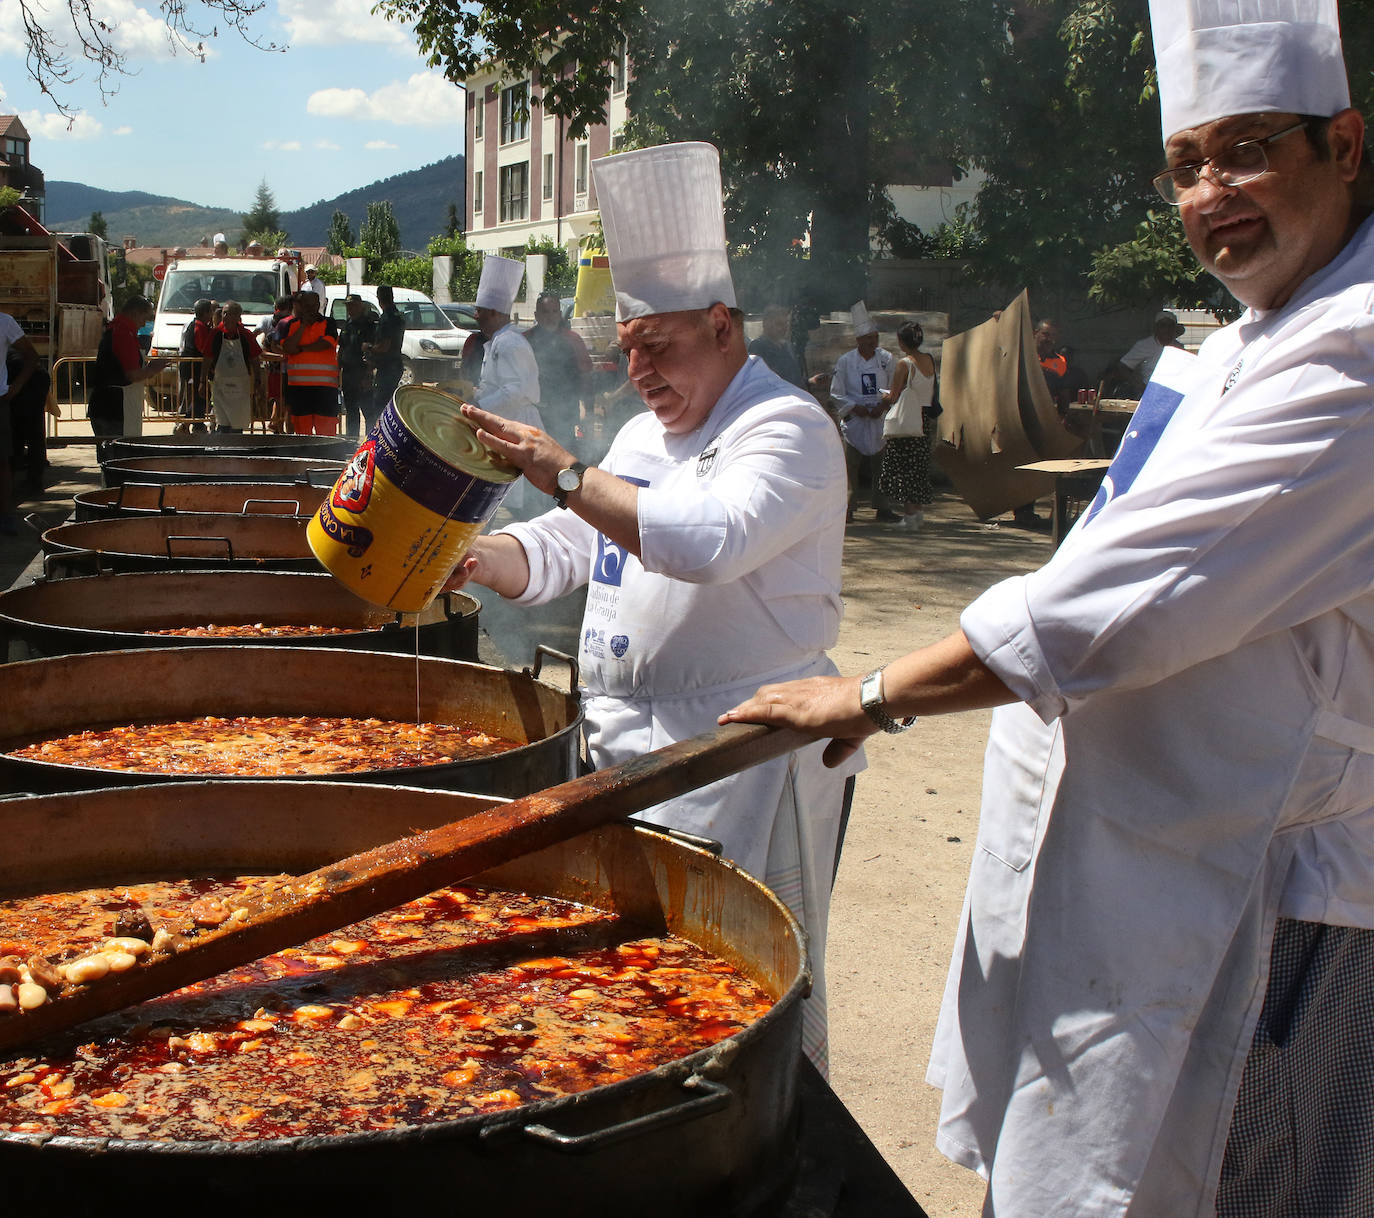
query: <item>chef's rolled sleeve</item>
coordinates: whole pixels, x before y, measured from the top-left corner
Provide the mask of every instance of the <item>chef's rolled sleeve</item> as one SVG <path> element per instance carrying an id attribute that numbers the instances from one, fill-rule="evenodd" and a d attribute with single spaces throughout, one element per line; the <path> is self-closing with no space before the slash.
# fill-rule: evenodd
<path id="1" fill-rule="evenodd" d="M 513 537 L 522 546 L 529 569 L 529 579 L 523 592 L 516 597 L 506 598 L 518 603 L 532 605 L 548 603 L 587 583 L 596 534 L 593 529 L 573 513 L 564 509 L 555 509 L 531 521 L 509 525 L 497 534 Z"/>

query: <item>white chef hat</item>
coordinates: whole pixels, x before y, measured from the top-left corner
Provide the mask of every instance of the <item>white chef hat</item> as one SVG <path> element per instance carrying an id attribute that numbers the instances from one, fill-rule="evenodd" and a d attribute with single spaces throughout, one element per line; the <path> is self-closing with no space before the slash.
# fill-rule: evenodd
<path id="1" fill-rule="evenodd" d="M 226 236 L 222 233 L 214 233 L 212 244 L 219 244 L 223 243 L 227 244 Z"/>
<path id="2" fill-rule="evenodd" d="M 864 301 L 858 301 L 851 308 L 851 318 L 854 338 L 861 337 L 879 332 L 879 327 L 871 318 Z"/>
<path id="3" fill-rule="evenodd" d="M 728 263 L 718 151 L 707 143 L 677 143 L 600 158 L 592 164 L 617 304 L 617 321 L 655 314 L 707 308 L 718 302 L 736 308 L 736 297 Z"/>
<path id="4" fill-rule="evenodd" d="M 524 273 L 524 266 L 522 262 L 487 253 L 483 260 L 479 284 L 475 302 L 478 307 L 491 309 L 506 314 L 510 313 Z"/>
<path id="5" fill-rule="evenodd" d="M 1156 58 L 1164 137 L 1231 115 L 1255 113 L 1290 113 L 1330 116 L 1350 106 L 1349 93 L 1338 27 L 1337 0 L 1149 0 Z"/>

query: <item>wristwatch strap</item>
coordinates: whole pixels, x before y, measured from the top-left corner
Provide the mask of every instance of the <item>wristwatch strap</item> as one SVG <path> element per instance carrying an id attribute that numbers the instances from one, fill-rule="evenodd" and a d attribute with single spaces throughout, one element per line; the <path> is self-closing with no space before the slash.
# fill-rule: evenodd
<path id="1" fill-rule="evenodd" d="M 863 680 L 861 687 L 861 706 L 867 716 L 881 731 L 890 734 L 899 734 L 909 729 L 917 720 L 917 716 L 909 716 L 899 720 L 894 719 L 887 713 L 882 692 L 882 679 L 883 669 L 879 668 L 869 673 Z M 876 687 L 876 696 L 863 696 L 862 690 L 871 686 Z"/>

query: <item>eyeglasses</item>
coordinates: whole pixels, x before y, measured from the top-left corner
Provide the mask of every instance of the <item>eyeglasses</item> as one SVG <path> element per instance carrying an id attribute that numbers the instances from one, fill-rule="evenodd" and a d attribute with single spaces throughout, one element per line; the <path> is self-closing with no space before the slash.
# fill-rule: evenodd
<path id="1" fill-rule="evenodd" d="M 1303 120 L 1287 128 L 1265 137 L 1239 142 L 1209 158 L 1162 171 L 1151 179 L 1160 196 L 1172 206 L 1181 206 L 1201 182 L 1203 171 L 1207 170 L 1212 180 L 1219 185 L 1233 187 L 1255 180 L 1269 170 L 1265 147 L 1307 126 L 1307 120 Z"/>

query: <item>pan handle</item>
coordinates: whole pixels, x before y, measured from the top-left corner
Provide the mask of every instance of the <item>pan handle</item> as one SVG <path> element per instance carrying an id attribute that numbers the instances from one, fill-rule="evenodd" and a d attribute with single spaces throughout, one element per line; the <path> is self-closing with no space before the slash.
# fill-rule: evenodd
<path id="1" fill-rule="evenodd" d="M 570 671 L 570 693 L 576 693 L 579 685 L 579 665 L 576 658 L 543 644 L 537 644 L 535 650 L 534 663 L 532 668 L 527 667 L 524 673 L 534 679 L 538 679 L 542 670 L 543 662 L 546 657 L 567 665 Z"/>
<path id="2" fill-rule="evenodd" d="M 92 549 L 76 549 L 46 554 L 43 560 L 43 580 L 53 580 L 53 569 L 60 566 L 75 567 L 88 560 L 92 569 L 91 574 L 99 576 L 108 576 L 112 574 L 112 570 L 109 566 L 102 564 L 100 552 Z"/>
<path id="3" fill-rule="evenodd" d="M 174 559 L 178 557 L 172 553 L 172 543 L 176 541 L 199 542 L 222 542 L 226 548 L 228 560 L 232 562 L 235 558 L 230 538 L 223 536 L 207 536 L 203 537 L 186 535 L 168 535 L 165 540 L 166 553 L 169 559 Z"/>
<path id="4" fill-rule="evenodd" d="M 278 515 L 300 515 L 300 500 L 291 501 L 283 500 L 258 498 L 245 500 L 243 507 L 240 514 L 245 516 L 253 514 Z M 289 513 L 282 513 L 269 509 L 261 513 L 250 513 L 249 508 L 253 504 L 264 505 L 288 505 L 291 509 Z"/>
<path id="5" fill-rule="evenodd" d="M 131 487 L 157 492 L 156 510 L 163 513 L 174 514 L 176 509 L 166 507 L 164 503 L 167 484 L 149 484 L 134 482 L 120 483 L 119 493 L 115 502 L 117 507 L 124 507 L 125 492 Z"/>
<path id="6" fill-rule="evenodd" d="M 518 1132 L 548 1148 L 572 1154 L 585 1154 L 721 1111 L 733 1102 L 734 1096 L 730 1088 L 718 1082 L 693 1074 L 683 1081 L 681 1086 L 687 1097 L 658 1112 L 645 1114 L 583 1135 L 561 1133 L 543 1124 L 495 1123 L 482 1129 L 482 1141 Z"/>

